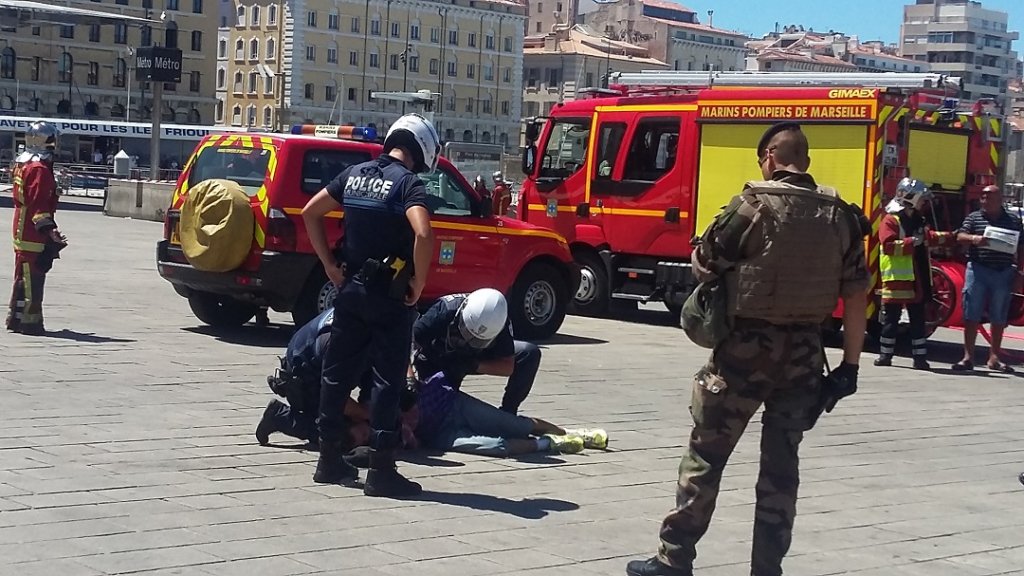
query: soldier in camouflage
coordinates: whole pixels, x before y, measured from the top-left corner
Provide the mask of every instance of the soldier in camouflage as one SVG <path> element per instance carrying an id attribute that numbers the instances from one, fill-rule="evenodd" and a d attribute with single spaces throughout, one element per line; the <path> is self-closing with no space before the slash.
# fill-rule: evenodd
<path id="1" fill-rule="evenodd" d="M 690 408 L 694 423 L 687 448 L 680 464 L 676 508 L 665 518 L 660 533 L 661 545 L 657 556 L 628 563 L 629 576 L 692 576 L 697 543 L 710 526 L 725 465 L 751 418 L 763 404 L 760 471 L 757 481 L 751 576 L 781 576 L 783 559 L 790 546 L 799 483 L 798 448 L 804 433 L 812 427 L 821 409 L 824 358 L 819 329 L 841 298 L 844 304 L 844 361 L 831 373 L 855 384 L 858 362 L 863 347 L 869 282 L 858 211 L 841 200 L 834 189 L 818 186 L 807 172 L 810 164 L 807 138 L 796 123 L 772 125 L 757 146 L 757 162 L 766 181 L 748 183 L 709 227 L 693 254 L 693 268 L 699 281 L 723 280 L 726 288 L 731 331 L 696 376 Z"/>

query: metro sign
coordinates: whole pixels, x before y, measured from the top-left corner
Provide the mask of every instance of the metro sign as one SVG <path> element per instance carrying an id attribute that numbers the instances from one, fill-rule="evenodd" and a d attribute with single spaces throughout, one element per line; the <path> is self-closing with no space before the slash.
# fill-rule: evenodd
<path id="1" fill-rule="evenodd" d="M 183 57 L 180 49 L 161 47 L 144 47 L 136 50 L 136 79 L 140 81 L 149 81 L 169 83 L 180 83 L 181 79 Z"/>

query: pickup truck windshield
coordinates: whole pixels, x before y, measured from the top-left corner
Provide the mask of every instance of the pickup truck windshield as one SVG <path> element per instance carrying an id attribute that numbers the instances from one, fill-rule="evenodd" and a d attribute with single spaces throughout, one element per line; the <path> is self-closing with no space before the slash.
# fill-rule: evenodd
<path id="1" fill-rule="evenodd" d="M 589 144 L 591 122 L 590 118 L 549 119 L 550 131 L 544 151 L 541 157 L 540 177 L 566 178 L 582 168 L 586 159 L 586 154 Z"/>

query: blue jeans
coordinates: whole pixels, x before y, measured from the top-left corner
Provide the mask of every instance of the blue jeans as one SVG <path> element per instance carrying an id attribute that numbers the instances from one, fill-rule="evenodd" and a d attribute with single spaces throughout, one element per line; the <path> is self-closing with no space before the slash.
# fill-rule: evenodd
<path id="1" fill-rule="evenodd" d="M 458 392 L 454 405 L 438 431 L 427 442 L 427 446 L 434 449 L 497 457 L 508 457 L 510 454 L 507 439 L 528 439 L 534 425 L 533 420 L 526 417 L 513 415 L 463 392 Z"/>
<path id="2" fill-rule="evenodd" d="M 963 291 L 963 299 L 962 308 L 965 321 L 979 323 L 983 321 L 986 309 L 988 313 L 988 323 L 999 326 L 1006 326 L 1012 297 L 1012 290 L 1015 279 L 1016 269 L 1011 267 L 1001 270 L 993 269 L 977 263 L 968 262 Z"/>

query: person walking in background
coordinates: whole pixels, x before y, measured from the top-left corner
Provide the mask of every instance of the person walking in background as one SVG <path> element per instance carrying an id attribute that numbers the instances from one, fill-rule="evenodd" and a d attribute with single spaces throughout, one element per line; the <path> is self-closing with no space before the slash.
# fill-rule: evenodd
<path id="1" fill-rule="evenodd" d="M 962 306 L 964 319 L 964 357 L 951 368 L 956 371 L 969 371 L 974 369 L 975 345 L 979 326 L 986 317 L 991 325 L 991 343 L 987 365 L 989 369 L 1012 374 L 1013 369 L 1002 362 L 1000 358 L 1004 330 L 1008 322 L 1009 309 L 1014 291 L 1020 289 L 1019 263 L 1021 259 L 1021 246 L 1019 235 L 1022 229 L 1021 219 L 1008 213 L 1004 207 L 999 186 L 986 186 L 982 192 L 980 209 L 969 214 L 958 231 L 957 240 L 968 245 L 968 260 L 963 292 Z M 985 236 L 986 229 L 991 227 L 1018 233 L 1017 246 L 1002 245 L 1001 250 Z"/>
<path id="2" fill-rule="evenodd" d="M 881 222 L 878 234 L 881 251 L 879 262 L 882 285 L 882 299 L 883 320 L 880 338 L 880 356 L 874 361 L 874 366 L 890 366 L 895 352 L 897 332 L 903 308 L 906 307 L 910 321 L 913 363 L 915 369 L 929 370 L 925 317 L 925 304 L 932 298 L 931 269 L 929 247 L 951 244 L 954 238 L 952 233 L 927 230 L 925 216 L 933 198 L 932 192 L 921 181 L 905 178 L 898 185 L 896 195 Z"/>

